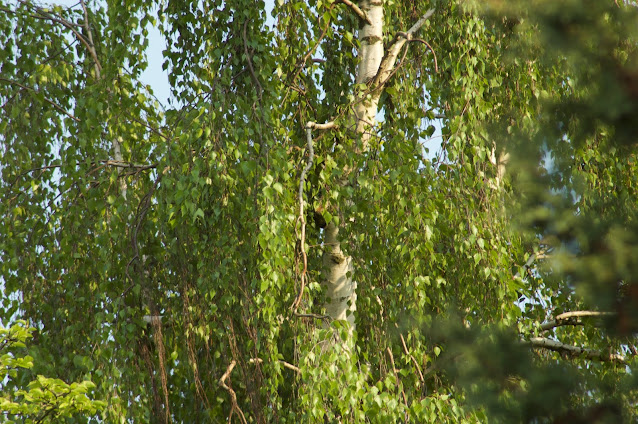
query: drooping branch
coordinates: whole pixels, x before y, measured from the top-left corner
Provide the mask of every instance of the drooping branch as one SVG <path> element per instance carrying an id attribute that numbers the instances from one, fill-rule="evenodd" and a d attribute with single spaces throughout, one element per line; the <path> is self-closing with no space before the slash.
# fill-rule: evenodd
<path id="1" fill-rule="evenodd" d="M 298 221 L 301 225 L 300 234 L 300 247 L 303 263 L 303 268 L 300 279 L 300 290 L 292 305 L 293 312 L 296 313 L 298 307 L 301 301 L 305 287 L 305 280 L 307 272 L 307 256 L 305 248 L 305 240 L 306 222 L 304 214 L 304 210 L 305 202 L 303 196 L 303 192 L 306 176 L 313 164 L 314 158 L 314 152 L 312 134 L 312 129 L 329 129 L 336 126 L 333 121 L 321 125 L 311 121 L 306 124 L 306 136 L 308 156 L 307 164 L 302 171 L 299 184 L 298 193 L 299 212 Z"/>
<path id="2" fill-rule="evenodd" d="M 626 357 L 623 355 L 611 353 L 607 353 L 599 350 L 588 349 L 580 347 L 568 345 L 551 339 L 539 337 L 535 337 L 530 339 L 528 343 L 535 348 L 541 348 L 561 353 L 565 353 L 574 356 L 581 356 L 587 359 L 596 360 L 606 362 L 613 362 L 622 364 L 626 363 Z"/>
<path id="3" fill-rule="evenodd" d="M 244 22 L 242 35 L 244 48 L 244 52 L 249 68 L 251 76 L 257 88 L 257 94 L 261 103 L 262 97 L 263 89 L 261 85 L 253 67 L 252 60 L 251 56 L 248 50 L 248 44 L 246 30 L 247 32 L 247 25 L 249 21 L 248 19 Z"/>
<path id="4" fill-rule="evenodd" d="M 554 320 L 544 323 L 539 326 L 542 331 L 547 331 L 556 327 L 570 325 L 582 325 L 580 318 L 589 317 L 606 317 L 615 315 L 614 312 L 583 311 L 570 311 L 557 315 Z"/>
<path id="5" fill-rule="evenodd" d="M 413 362 L 418 372 L 420 379 L 423 384 L 424 381 L 424 377 L 420 367 L 418 363 L 414 357 L 408 350 L 403 334 L 400 333 L 400 337 L 404 351 L 411 359 Z"/>
<path id="6" fill-rule="evenodd" d="M 44 96 L 44 100 L 54 106 L 59 111 L 75 121 L 80 123 L 80 119 L 68 112 L 58 104 L 52 100 Z M 18 82 L 14 81 L 4 78 L 0 78 L 0 80 L 19 87 L 27 91 L 31 91 L 39 95 L 41 92 L 33 88 L 24 85 Z"/>
<path id="7" fill-rule="evenodd" d="M 18 0 L 27 7 L 34 7 L 35 11 L 35 18 L 47 20 L 58 23 L 69 29 L 80 42 L 86 47 L 94 62 L 98 79 L 100 78 L 100 72 L 102 68 L 97 56 L 96 51 L 92 45 L 92 39 L 90 31 L 88 33 L 89 41 L 76 30 L 79 25 L 68 21 L 60 16 L 52 14 L 39 7 L 35 6 L 24 0 Z M 81 1 L 85 14 L 85 27 L 88 23 L 86 9 L 83 0 Z"/>
<path id="8" fill-rule="evenodd" d="M 403 32 L 399 32 L 398 31 L 397 36 L 402 36 L 406 38 L 407 42 L 418 42 L 423 44 L 430 50 L 433 55 L 434 59 L 435 70 L 438 74 L 438 62 L 436 54 L 434 50 L 430 44 L 424 40 L 420 38 L 413 38 L 409 33 Z"/>
<path id="9" fill-rule="evenodd" d="M 229 392 L 231 399 L 231 410 L 230 414 L 228 418 L 228 422 L 231 423 L 232 421 L 232 416 L 236 411 L 241 419 L 242 423 L 247 424 L 247 421 L 237 402 L 237 397 L 235 391 L 231 387 L 226 384 L 226 381 L 229 377 L 232 371 L 236 365 L 236 361 L 232 360 L 227 368 L 225 372 L 219 380 L 218 385 L 224 389 Z"/>

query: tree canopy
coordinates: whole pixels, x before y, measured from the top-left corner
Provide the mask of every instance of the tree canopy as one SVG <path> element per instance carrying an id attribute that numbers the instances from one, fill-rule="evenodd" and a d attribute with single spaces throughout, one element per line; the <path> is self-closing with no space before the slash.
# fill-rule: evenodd
<path id="1" fill-rule="evenodd" d="M 638 235 L 637 215 L 638 11 L 632 2 L 602 1 L 319 0 L 101 1 L 80 1 L 72 6 L 0 0 L 0 243 L 1 323 L 22 322 L 20 343 L 33 331 L 27 351 L 0 359 L 3 367 L 28 354 L 30 369 L 2 382 L 1 406 L 6 419 L 38 419 L 47 408 L 70 422 L 296 422 L 605 423 L 633 422 L 638 418 L 635 333 L 638 329 Z M 166 42 L 163 67 L 171 86 L 170 102 L 160 102 L 142 81 L 151 26 L 157 28 Z M 28 406 L 25 385 L 40 378 L 44 374 L 78 400 Z"/>

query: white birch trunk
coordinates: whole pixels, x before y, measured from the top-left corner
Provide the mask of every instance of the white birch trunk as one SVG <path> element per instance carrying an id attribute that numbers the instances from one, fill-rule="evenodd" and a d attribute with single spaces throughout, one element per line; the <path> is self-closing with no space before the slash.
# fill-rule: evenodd
<path id="1" fill-rule="evenodd" d="M 383 46 L 384 0 L 361 0 L 358 5 L 368 19 L 358 35 L 360 43 L 359 56 L 360 60 L 356 78 L 356 84 L 367 84 L 366 97 L 360 99 L 354 106 L 354 119 L 358 138 L 356 150 L 360 155 L 367 151 L 371 135 L 370 130 L 376 123 L 379 99 L 385 84 L 390 77 L 395 66 L 399 53 L 404 46 L 434 12 L 434 9 L 430 10 L 406 32 L 399 32 L 385 52 Z M 323 263 L 325 270 L 325 278 L 324 282 L 327 298 L 324 306 L 327 314 L 334 320 L 345 320 L 349 322 L 351 330 L 355 328 L 356 294 L 357 283 L 352 278 L 352 257 L 343 254 L 338 236 L 339 230 L 331 221 L 325 229 L 325 235 Z M 342 222 L 349 222 L 348 217 L 343 217 Z"/>
<path id="2" fill-rule="evenodd" d="M 324 282 L 327 300 L 324 306 L 327 314 L 334 320 L 345 320 L 349 322 L 352 331 L 355 327 L 354 314 L 356 307 L 356 283 L 352 277 L 352 258 L 342 252 L 338 235 L 339 231 L 334 222 L 330 222 L 325 229 L 323 264 L 325 269 L 325 278 Z M 383 44 L 383 2 L 378 0 L 362 0 L 358 5 L 369 19 L 370 23 L 366 23 L 359 33 L 360 47 L 359 55 L 360 59 L 356 80 L 357 84 L 366 83 L 376 76 L 384 55 Z M 356 131 L 361 138 L 360 151 L 365 151 L 371 134 L 366 130 L 375 124 L 379 95 L 374 95 L 357 103 L 355 109 Z"/>

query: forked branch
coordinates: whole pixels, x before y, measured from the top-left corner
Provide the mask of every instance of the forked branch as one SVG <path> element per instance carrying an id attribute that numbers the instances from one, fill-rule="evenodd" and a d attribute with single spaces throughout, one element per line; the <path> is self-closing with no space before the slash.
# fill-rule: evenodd
<path id="1" fill-rule="evenodd" d="M 399 54 L 401 50 L 407 41 L 412 40 L 415 33 L 420 30 L 425 23 L 434 13 L 436 9 L 429 9 L 422 18 L 418 21 L 406 32 L 398 32 L 388 49 L 386 54 L 382 60 L 377 73 L 372 82 L 371 89 L 374 90 L 382 88 L 388 80 L 392 74 Z"/>

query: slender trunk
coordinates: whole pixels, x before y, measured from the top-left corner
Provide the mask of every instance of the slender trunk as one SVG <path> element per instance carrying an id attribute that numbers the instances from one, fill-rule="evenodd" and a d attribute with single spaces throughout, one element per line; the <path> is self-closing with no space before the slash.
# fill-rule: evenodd
<path id="1" fill-rule="evenodd" d="M 354 312 L 356 308 L 356 290 L 357 284 L 352 277 L 352 257 L 344 255 L 341 249 L 338 234 L 340 229 L 331 221 L 325 229 L 325 249 L 323 257 L 323 263 L 325 270 L 325 278 L 324 282 L 327 300 L 324 306 L 327 314 L 334 320 L 345 320 L 349 322 L 353 331 L 355 327 Z M 363 0 L 358 5 L 368 17 L 370 23 L 366 23 L 359 32 L 360 47 L 359 54 L 360 60 L 356 78 L 358 84 L 369 83 L 377 74 L 384 55 L 383 42 L 383 3 L 377 0 Z M 355 105 L 355 120 L 357 134 L 360 138 L 357 150 L 363 153 L 367 148 L 370 135 L 368 129 L 375 124 L 379 94 L 375 93 L 371 97 L 363 99 Z"/>

